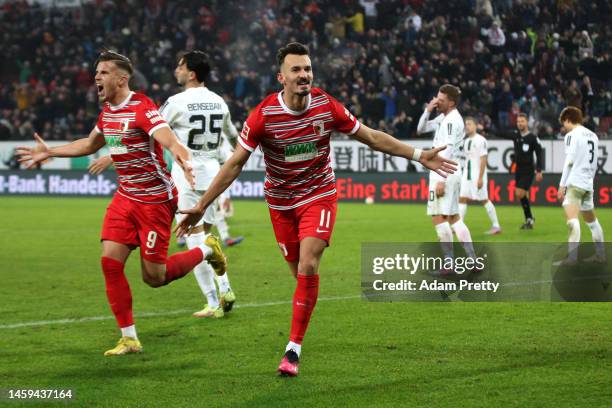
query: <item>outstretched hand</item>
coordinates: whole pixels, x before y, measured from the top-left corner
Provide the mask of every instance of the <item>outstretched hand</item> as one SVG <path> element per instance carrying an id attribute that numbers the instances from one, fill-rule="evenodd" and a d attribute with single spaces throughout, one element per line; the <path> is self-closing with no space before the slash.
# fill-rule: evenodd
<path id="1" fill-rule="evenodd" d="M 182 237 L 186 235 L 190 235 L 192 230 L 200 220 L 204 214 L 206 208 L 201 209 L 197 206 L 186 210 L 179 210 L 178 213 L 187 215 L 179 222 L 177 224 L 173 230 L 177 237 Z"/>
<path id="2" fill-rule="evenodd" d="M 92 161 L 88 167 L 88 171 L 93 175 L 98 175 L 100 174 L 112 165 L 113 162 L 111 156 L 103 156 L 99 158 Z"/>
<path id="3" fill-rule="evenodd" d="M 33 147 L 25 146 L 17 147 L 15 151 L 19 162 L 25 165 L 28 170 L 34 167 L 39 163 L 43 162 L 50 157 L 49 148 L 42 138 L 37 134 L 39 133 L 34 133 L 34 138 L 37 144 Z"/>
<path id="4" fill-rule="evenodd" d="M 419 161 L 423 166 L 429 169 L 434 171 L 442 177 L 446 178 L 448 174 L 454 173 L 457 169 L 458 163 L 449 159 L 445 158 L 438 153 L 443 150 L 448 146 L 444 145 L 439 147 L 427 150 L 424 150 L 421 154 Z"/>

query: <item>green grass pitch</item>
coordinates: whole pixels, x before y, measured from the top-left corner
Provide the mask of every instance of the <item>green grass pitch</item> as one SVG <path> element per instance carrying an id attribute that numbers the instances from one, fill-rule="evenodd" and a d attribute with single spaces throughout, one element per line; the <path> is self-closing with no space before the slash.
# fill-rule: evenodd
<path id="1" fill-rule="evenodd" d="M 120 337 L 105 297 L 103 277 L 99 265 L 99 230 L 108 199 L 24 198 L 3 197 L 0 202 L 0 388 L 74 388 L 76 398 L 66 406 L 93 407 L 237 407 L 338 406 L 397 407 L 422 406 L 602 407 L 612 405 L 611 380 L 612 312 L 609 304 L 577 303 L 370 303 L 360 299 L 360 243 L 364 241 L 434 241 L 436 237 L 423 205 L 388 205 L 340 204 L 333 242 L 322 260 L 320 298 L 304 343 L 300 377 L 293 379 L 277 378 L 275 371 L 288 337 L 294 283 L 276 245 L 264 202 L 235 202 L 236 214 L 230 221 L 232 233 L 247 236 L 243 244 L 228 250 L 230 279 L 238 297 L 237 306 L 224 320 L 193 319 L 190 313 L 202 307 L 203 299 L 192 275 L 159 289 L 148 288 L 140 278 L 138 252 L 132 255 L 126 269 L 133 293 L 137 327 L 145 352 L 111 359 L 102 355 Z M 520 207 L 497 207 L 504 234 L 493 238 L 483 235 L 489 224 L 483 208 L 470 205 L 466 221 L 476 241 L 566 241 L 566 229 L 561 208 L 535 208 L 536 230 L 518 231 L 523 216 Z M 609 241 L 612 233 L 612 209 L 596 210 Z M 583 225 L 583 240 L 590 240 L 589 230 Z M 63 320 L 67 321 L 36 325 L 30 323 Z"/>

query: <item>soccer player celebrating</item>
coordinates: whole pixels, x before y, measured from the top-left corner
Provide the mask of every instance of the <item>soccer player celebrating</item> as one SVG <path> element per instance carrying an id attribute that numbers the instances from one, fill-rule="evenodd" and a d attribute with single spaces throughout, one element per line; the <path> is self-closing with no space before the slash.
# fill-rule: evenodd
<path id="1" fill-rule="evenodd" d="M 123 55 L 110 51 L 103 51 L 95 63 L 95 81 L 98 88 L 98 96 L 104 106 L 96 125 L 87 137 L 65 145 L 49 148 L 39 136 L 35 133 L 36 147 L 19 147 L 20 160 L 31 167 L 52 157 L 76 157 L 90 155 L 108 144 L 118 176 L 119 187 L 106 211 L 101 234 L 102 248 L 101 266 L 105 277 L 108 300 L 121 330 L 122 336 L 116 347 L 105 352 L 106 357 L 142 351 L 142 347 L 137 335 L 132 312 L 132 298 L 129 285 L 124 273 L 125 262 L 133 249 L 140 247 L 142 275 L 144 281 L 152 287 L 162 286 L 182 277 L 205 259 L 209 261 L 217 274 L 225 274 L 226 262 L 217 239 L 211 236 L 192 249 L 167 257 L 172 222 L 177 206 L 177 193 L 176 188 L 163 160 L 162 146 L 170 151 L 176 163 L 184 170 L 187 183 L 194 184 L 189 152 L 179 141 L 159 113 L 153 102 L 144 95 L 129 90 L 128 82 L 133 71 L 131 61 Z"/>
<path id="2" fill-rule="evenodd" d="M 467 205 L 469 201 L 475 201 L 479 202 L 484 206 L 489 217 L 492 223 L 491 229 L 485 233 L 488 235 L 493 235 L 501 233 L 501 229 L 498 221 L 495 207 L 488 197 L 487 181 L 487 140 L 481 135 L 477 133 L 477 123 L 475 119 L 468 116 L 465 120 L 465 129 L 467 137 L 463 143 L 463 150 L 466 160 L 462 173 L 459 202 L 459 212 L 462 219 L 464 219 L 467 211 Z"/>
<path id="3" fill-rule="evenodd" d="M 429 180 L 429 194 L 427 208 L 427 214 L 432 217 L 432 221 L 446 258 L 453 258 L 453 230 L 463 246 L 468 256 L 475 257 L 474 253 L 471 235 L 469 230 L 459 215 L 459 198 L 461 179 L 461 173 L 457 172 L 444 178 L 434 171 L 430 171 Z M 461 143 L 464 137 L 464 121 L 457 108 L 460 96 L 459 88 L 450 84 L 446 84 L 441 86 L 437 95 L 427 105 L 425 110 L 419 120 L 417 130 L 418 134 L 434 132 L 433 147 L 448 146 L 448 148 L 440 153 L 444 157 L 450 160 L 459 160 Z M 441 114 L 429 121 L 430 115 L 435 108 Z M 455 272 L 448 270 L 440 270 L 440 274 L 450 274 Z"/>
<path id="4" fill-rule="evenodd" d="M 191 186 L 180 166 L 172 166 L 172 178 L 176 183 L 179 193 L 178 208 L 190 208 L 194 206 L 219 170 L 220 155 L 219 144 L 226 135 L 235 139 L 239 136 L 232 122 L 228 107 L 220 96 L 206 88 L 204 82 L 211 71 L 208 56 L 201 51 L 190 51 L 181 57 L 175 70 L 175 76 L 179 84 L 185 87 L 184 91 L 169 98 L 160 109 L 161 115 L 174 131 L 181 142 L 187 146 L 193 159 L 192 163 L 195 180 L 195 191 Z M 207 301 L 207 305 L 201 310 L 194 313 L 194 317 L 211 317 L 220 318 L 233 307 L 236 298 L 228 279 L 227 272 L 221 276 L 215 275 L 219 286 L 219 296 L 215 286 L 213 269 L 206 260 L 195 267 L 194 274 L 201 290 Z M 184 238 L 189 249 L 197 247 L 210 233 L 212 225 L 219 222 L 222 217 L 220 202 L 215 202 L 206 212 L 190 236 Z M 104 170 L 113 163 L 109 155 L 97 160 L 90 165 L 90 171 L 95 174 Z"/>
<path id="5" fill-rule="evenodd" d="M 330 137 L 333 130 L 345 133 L 378 151 L 418 161 L 443 176 L 454 171 L 455 163 L 436 154 L 445 147 L 423 151 L 402 143 L 387 134 L 364 126 L 341 104 L 322 90 L 312 87 L 313 71 L 308 48 L 300 43 L 290 43 L 278 51 L 277 58 L 279 69 L 277 79 L 284 89 L 268 96 L 251 112 L 244 125 L 235 152 L 224 165 L 195 208 L 181 212 L 187 215 L 176 228 L 179 235 L 191 232 L 210 204 L 237 178 L 250 155 L 258 145 L 262 149 L 266 166 L 265 194 L 277 242 L 297 283 L 293 299 L 293 313 L 289 341 L 278 370 L 283 375 L 294 376 L 298 374 L 298 365 L 303 339 L 318 297 L 319 285 L 319 264 L 325 248 L 329 245 L 335 221 L 337 204 L 335 177 L 330 165 Z"/>
<path id="6" fill-rule="evenodd" d="M 535 219 L 531 213 L 529 192 L 535 176 L 535 181 L 539 182 L 543 179 L 542 172 L 542 148 L 539 140 L 536 135 L 529 131 L 528 124 L 528 118 L 526 114 L 520 113 L 517 118 L 517 130 L 509 132 L 500 132 L 498 136 L 512 140 L 514 147 L 514 158 L 516 166 L 515 176 L 516 188 L 516 197 L 520 202 L 524 212 L 525 222 L 520 228 L 529 230 L 533 229 Z M 536 156 L 536 162 L 534 166 L 534 151 Z"/>
<path id="7" fill-rule="evenodd" d="M 598 139 L 595 133 L 582 126 L 583 117 L 580 109 L 572 106 L 568 106 L 562 110 L 559 119 L 563 132 L 566 132 L 565 139 L 565 152 L 566 156 L 558 192 L 558 198 L 562 203 L 566 217 L 569 235 L 568 240 L 568 257 L 554 265 L 575 265 L 577 261 L 578 249 L 580 241 L 580 224 L 578 218 L 579 211 L 591 232 L 596 250 L 595 254 L 584 261 L 605 263 L 606 259 L 603 230 L 594 213 L 593 192 L 593 181 L 597 170 L 598 156 Z"/>

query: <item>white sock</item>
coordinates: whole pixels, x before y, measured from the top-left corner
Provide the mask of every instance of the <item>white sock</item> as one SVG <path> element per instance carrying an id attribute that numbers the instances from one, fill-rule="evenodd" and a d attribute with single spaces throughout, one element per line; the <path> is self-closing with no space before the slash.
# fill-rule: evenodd
<path id="1" fill-rule="evenodd" d="M 569 231 L 568 242 L 568 259 L 573 260 L 577 260 L 578 250 L 579 245 L 580 241 L 580 224 L 577 218 L 572 218 L 567 221 L 568 231 Z"/>
<path id="2" fill-rule="evenodd" d="M 464 219 L 467 212 L 467 204 L 465 203 L 459 203 L 459 214 L 462 220 L 463 219 Z"/>
<path id="3" fill-rule="evenodd" d="M 216 224 L 221 240 L 224 241 L 230 237 L 229 232 L 229 228 L 226 221 L 224 217 L 221 217 Z"/>
<path id="4" fill-rule="evenodd" d="M 452 228 L 455 232 L 459 241 L 461 242 L 468 256 L 474 258 L 475 256 L 470 232 L 468 228 L 461 219 L 453 224 L 452 223 Z"/>
<path id="5" fill-rule="evenodd" d="M 493 203 L 489 200 L 484 206 L 489 217 L 492 223 L 492 227 L 496 228 L 500 228 L 500 225 L 497 216 L 495 207 Z"/>
<path id="6" fill-rule="evenodd" d="M 443 222 L 443 223 L 435 225 L 436 232 L 442 248 L 445 258 L 453 258 L 453 234 L 449 222 Z"/>
<path id="7" fill-rule="evenodd" d="M 205 244 L 205 240 L 208 235 L 203 232 L 193 234 L 186 237 L 186 241 L 187 245 L 190 249 L 197 247 L 201 249 L 205 259 L 213 253 L 213 250 Z"/>
<path id="8" fill-rule="evenodd" d="M 595 244 L 597 256 L 605 257 L 604 238 L 603 230 L 597 218 L 591 223 L 587 223 L 587 225 L 591 231 L 592 239 Z"/>
<path id="9" fill-rule="evenodd" d="M 229 281 L 227 271 L 224 275 L 220 276 L 215 275 L 215 278 L 217 283 L 219 287 L 219 292 L 223 294 L 224 293 L 231 289 Z"/>
<path id="10" fill-rule="evenodd" d="M 214 271 L 208 262 L 204 260 L 204 261 L 194 267 L 194 275 L 203 294 L 207 300 L 208 306 L 215 308 L 219 307 L 219 300 L 214 280 Z M 206 234 L 201 232 L 186 237 L 187 248 L 191 249 L 200 246 L 203 242 L 205 240 Z"/>
<path id="11" fill-rule="evenodd" d="M 285 352 L 290 351 L 288 350 L 293 350 L 298 356 L 299 357 L 301 353 L 301 344 L 298 344 L 291 341 L 287 344 Z"/>
<path id="12" fill-rule="evenodd" d="M 131 325 L 123 328 L 121 328 L 122 337 L 130 337 L 136 339 L 137 339 L 137 335 L 135 325 Z"/>

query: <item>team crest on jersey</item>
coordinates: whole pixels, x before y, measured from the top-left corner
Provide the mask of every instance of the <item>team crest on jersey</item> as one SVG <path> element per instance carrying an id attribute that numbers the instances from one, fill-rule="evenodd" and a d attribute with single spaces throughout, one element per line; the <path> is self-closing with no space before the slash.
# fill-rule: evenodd
<path id="1" fill-rule="evenodd" d="M 122 132 L 126 132 L 129 128 L 129 119 L 124 119 L 120 121 L 121 125 L 121 130 Z"/>
<path id="2" fill-rule="evenodd" d="M 314 129 L 314 133 L 319 137 L 323 135 L 325 131 L 324 122 L 321 120 L 315 120 L 317 121 L 313 121 L 312 125 Z"/>
<path id="3" fill-rule="evenodd" d="M 530 145 L 526 143 L 524 143 L 523 145 L 522 143 L 522 148 L 523 152 L 528 152 L 530 147 Z"/>

